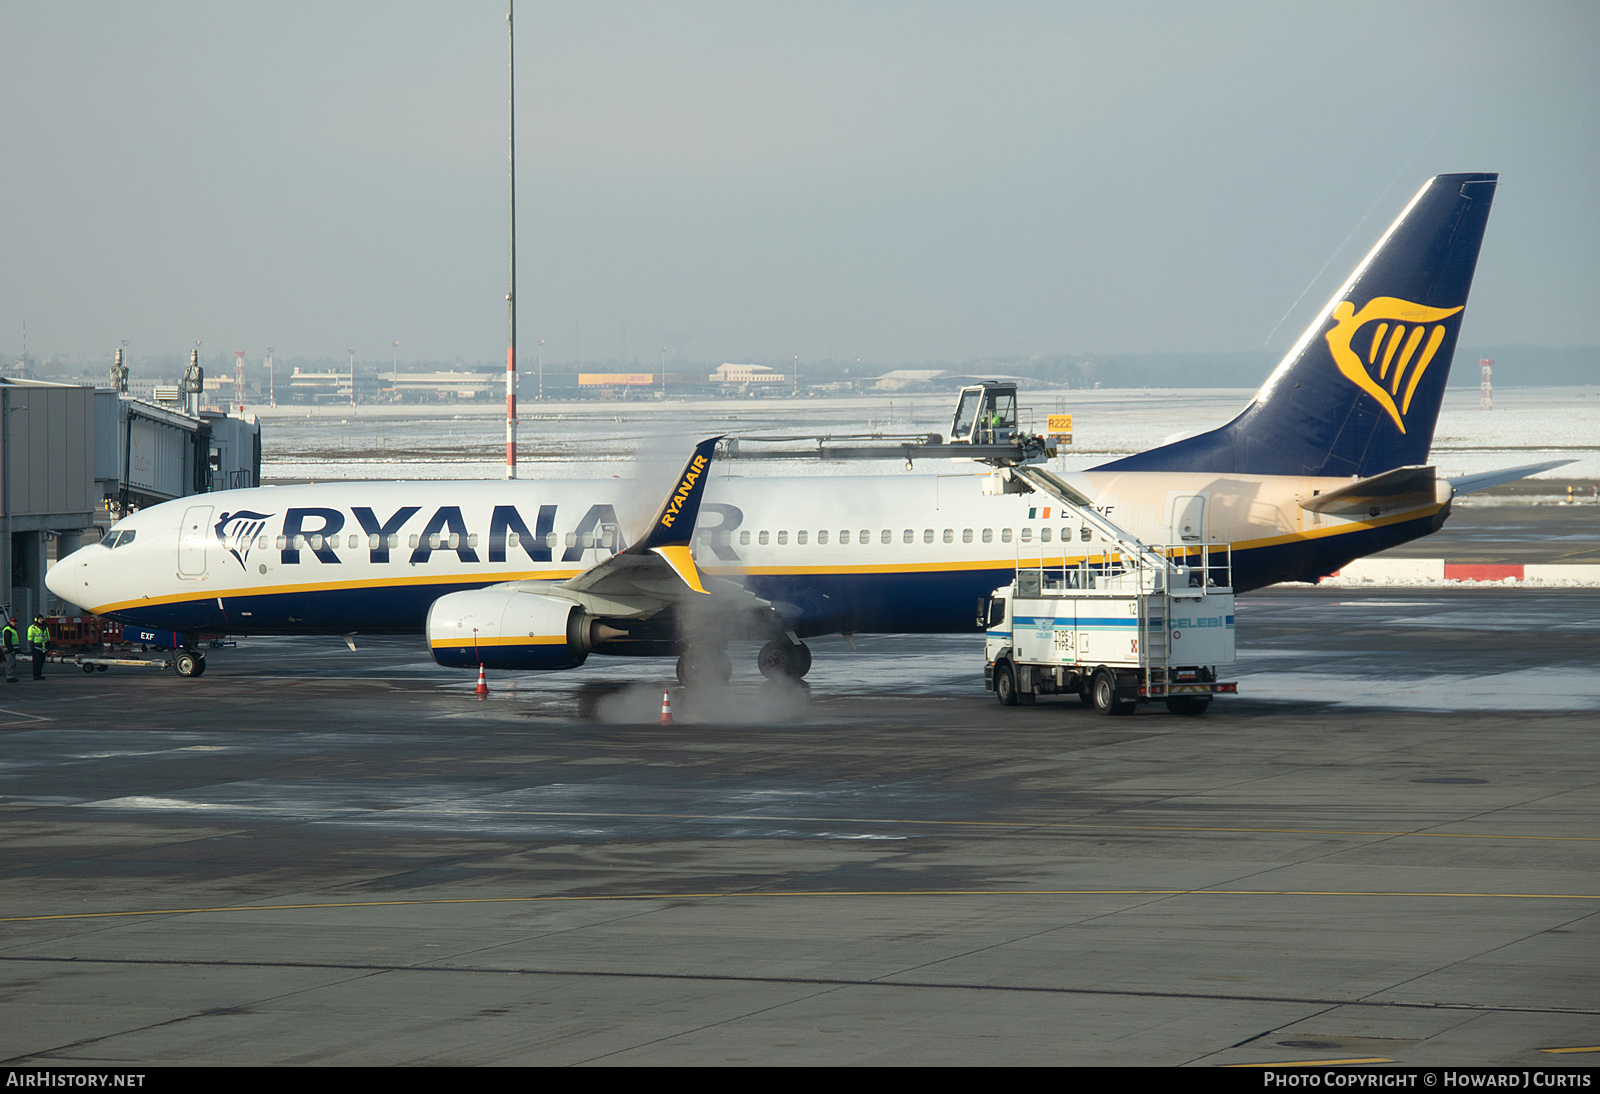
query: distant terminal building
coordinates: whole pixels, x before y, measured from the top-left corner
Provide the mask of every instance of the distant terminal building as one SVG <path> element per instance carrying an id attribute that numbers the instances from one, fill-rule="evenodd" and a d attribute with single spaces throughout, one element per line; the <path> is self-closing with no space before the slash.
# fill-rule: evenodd
<path id="1" fill-rule="evenodd" d="M 398 395 L 442 398 L 451 396 L 470 399 L 488 395 L 504 389 L 504 374 L 481 374 L 451 371 L 430 373 L 399 373 L 397 379 Z"/>
<path id="2" fill-rule="evenodd" d="M 652 387 L 656 381 L 655 373 L 580 373 L 578 378 L 579 388 L 595 389 L 640 387 Z"/>
<path id="3" fill-rule="evenodd" d="M 876 378 L 872 385 L 879 391 L 892 391 L 928 389 L 942 381 L 950 379 L 952 375 L 948 370 L 928 369 L 899 369 L 887 372 Z"/>
<path id="4" fill-rule="evenodd" d="M 712 383 L 739 385 L 783 383 L 788 379 L 785 375 L 770 367 L 752 364 L 724 363 L 708 376 Z"/>

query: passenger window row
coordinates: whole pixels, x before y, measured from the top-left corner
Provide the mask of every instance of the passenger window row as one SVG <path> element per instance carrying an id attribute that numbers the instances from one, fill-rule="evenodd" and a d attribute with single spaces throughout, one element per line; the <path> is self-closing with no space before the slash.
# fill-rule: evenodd
<path id="1" fill-rule="evenodd" d="M 747 546 L 754 542 L 759 545 L 787 545 L 790 541 L 789 530 L 778 530 L 775 535 L 767 530 L 753 531 L 738 532 L 738 544 Z M 1025 526 L 1016 533 L 1017 542 L 1032 543 L 1037 535 L 1038 542 L 1049 543 L 1055 539 L 1056 530 L 1048 525 L 1037 529 Z M 873 531 L 865 528 L 857 534 L 845 528 L 837 532 L 836 541 L 839 545 L 851 545 L 853 533 L 857 544 L 866 545 L 874 542 Z M 925 545 L 939 541 L 948 545 L 956 542 L 956 529 L 946 528 L 936 535 L 936 529 L 922 529 L 920 539 Z M 914 544 L 919 541 L 916 529 L 904 529 L 900 537 L 902 544 Z M 882 529 L 876 541 L 887 546 L 896 541 L 893 529 Z M 979 534 L 982 543 L 994 543 L 995 529 L 983 528 Z M 1013 543 L 1013 528 L 1001 528 L 998 540 L 1003 543 Z M 798 530 L 793 533 L 795 545 L 808 544 L 808 530 Z M 974 543 L 974 529 L 960 529 L 960 543 Z M 826 530 L 816 531 L 816 543 L 821 546 L 830 543 L 830 532 Z M 1071 540 L 1071 528 L 1062 527 L 1059 540 L 1064 543 Z M 729 533 L 711 533 L 712 540 L 727 543 L 730 537 Z M 1080 531 L 1081 541 L 1088 542 L 1092 537 L 1091 529 L 1085 526 Z"/>
<path id="2" fill-rule="evenodd" d="M 611 548 L 616 539 L 613 530 L 603 530 L 599 535 L 551 532 L 542 537 L 507 532 L 506 545 L 512 548 L 543 542 L 546 547 Z M 341 536 L 312 533 L 294 536 L 292 546 L 283 534 L 276 537 L 277 550 L 339 548 Z M 827 530 L 816 531 L 816 545 L 828 545 L 831 539 L 839 545 L 869 545 L 875 541 L 872 529 L 841 529 L 834 536 Z M 426 536 L 428 550 L 476 549 L 480 537 L 475 533 L 466 535 L 437 533 Z M 394 534 L 387 536 L 349 534 L 343 545 L 350 549 L 366 548 L 374 550 L 399 548 L 401 536 Z M 785 529 L 772 533 L 767 530 L 739 532 L 739 544 L 788 545 L 791 533 Z M 1025 525 L 1015 535 L 1020 543 L 1051 543 L 1056 531 L 1048 525 L 1037 529 Z M 920 541 L 925 544 L 956 543 L 956 530 L 948 527 L 939 532 L 930 528 L 921 530 Z M 128 531 L 104 541 L 109 548 L 124 545 L 133 540 L 134 532 Z M 881 529 L 875 542 L 887 546 L 896 541 L 893 529 Z M 899 537 L 902 544 L 915 544 L 919 539 L 916 529 L 904 529 Z M 985 528 L 975 535 L 984 544 L 995 542 L 995 529 Z M 796 546 L 809 544 L 809 530 L 798 530 L 793 533 Z M 975 529 L 960 529 L 960 543 L 974 543 Z M 1013 543 L 1012 528 L 999 529 L 999 543 Z M 421 546 L 423 538 L 415 533 L 409 537 L 409 547 L 414 550 Z M 1080 528 L 1080 539 L 1086 543 L 1093 537 L 1090 527 Z M 726 543 L 732 537 L 727 533 L 711 533 L 711 538 Z M 1071 528 L 1060 529 L 1060 542 L 1071 541 Z M 269 538 L 261 535 L 256 546 L 268 550 Z"/>

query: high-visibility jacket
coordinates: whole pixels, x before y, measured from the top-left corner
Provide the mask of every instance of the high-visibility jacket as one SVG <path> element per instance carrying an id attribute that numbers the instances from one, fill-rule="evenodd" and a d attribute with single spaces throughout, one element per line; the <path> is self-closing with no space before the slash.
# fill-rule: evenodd
<path id="1" fill-rule="evenodd" d="M 37 648 L 41 648 L 49 642 L 51 637 L 47 628 L 37 622 L 29 625 L 28 634 L 29 644 Z"/>
<path id="2" fill-rule="evenodd" d="M 7 622 L 3 629 L 0 629 L 0 643 L 6 651 L 14 651 L 19 643 L 19 635 L 13 623 Z"/>

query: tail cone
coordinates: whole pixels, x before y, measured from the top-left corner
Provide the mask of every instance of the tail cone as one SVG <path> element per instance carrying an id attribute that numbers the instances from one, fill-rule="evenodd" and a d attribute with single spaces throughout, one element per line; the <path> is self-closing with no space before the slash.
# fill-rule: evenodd
<path id="1" fill-rule="evenodd" d="M 480 698 L 487 698 L 489 691 L 486 680 L 486 676 L 484 667 L 480 663 L 477 684 L 475 690 L 475 695 Z"/>
<path id="2" fill-rule="evenodd" d="M 673 720 L 670 695 L 670 689 L 664 689 L 660 718 L 660 724 L 665 725 L 673 724 Z"/>

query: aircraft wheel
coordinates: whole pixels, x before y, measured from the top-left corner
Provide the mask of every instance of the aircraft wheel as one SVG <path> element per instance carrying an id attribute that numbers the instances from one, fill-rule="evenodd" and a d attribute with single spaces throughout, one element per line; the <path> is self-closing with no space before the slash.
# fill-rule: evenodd
<path id="1" fill-rule="evenodd" d="M 206 660 L 205 655 L 201 654 L 197 656 L 197 665 L 193 675 L 197 677 L 204 675 L 206 668 Z"/>
<path id="2" fill-rule="evenodd" d="M 1095 675 L 1091 684 L 1091 692 L 1093 705 L 1097 713 L 1104 715 L 1119 716 L 1131 713 L 1137 705 L 1137 700 L 1121 698 L 1117 693 L 1117 682 L 1115 674 L 1110 669 L 1101 669 Z"/>
<path id="3" fill-rule="evenodd" d="M 732 663 L 725 651 L 689 646 L 678 658 L 676 672 L 679 683 L 688 686 L 725 685 L 731 679 Z"/>
<path id="4" fill-rule="evenodd" d="M 803 643 L 797 646 L 785 638 L 768 641 L 758 653 L 757 666 L 762 675 L 770 680 L 788 679 L 800 679 L 810 667 L 810 655 Z"/>
<path id="5" fill-rule="evenodd" d="M 1014 666 L 1009 662 L 1001 662 L 995 666 L 994 682 L 996 698 L 1002 706 L 1018 706 L 1019 699 Z"/>
<path id="6" fill-rule="evenodd" d="M 194 677 L 200 675 L 201 671 L 202 659 L 187 651 L 178 653 L 174 661 L 174 667 L 177 674 L 181 677 Z"/>
<path id="7" fill-rule="evenodd" d="M 1211 701 L 1210 696 L 1193 696 L 1186 695 L 1167 697 L 1166 704 L 1169 712 L 1177 715 L 1194 716 L 1203 714 L 1209 706 Z"/>

